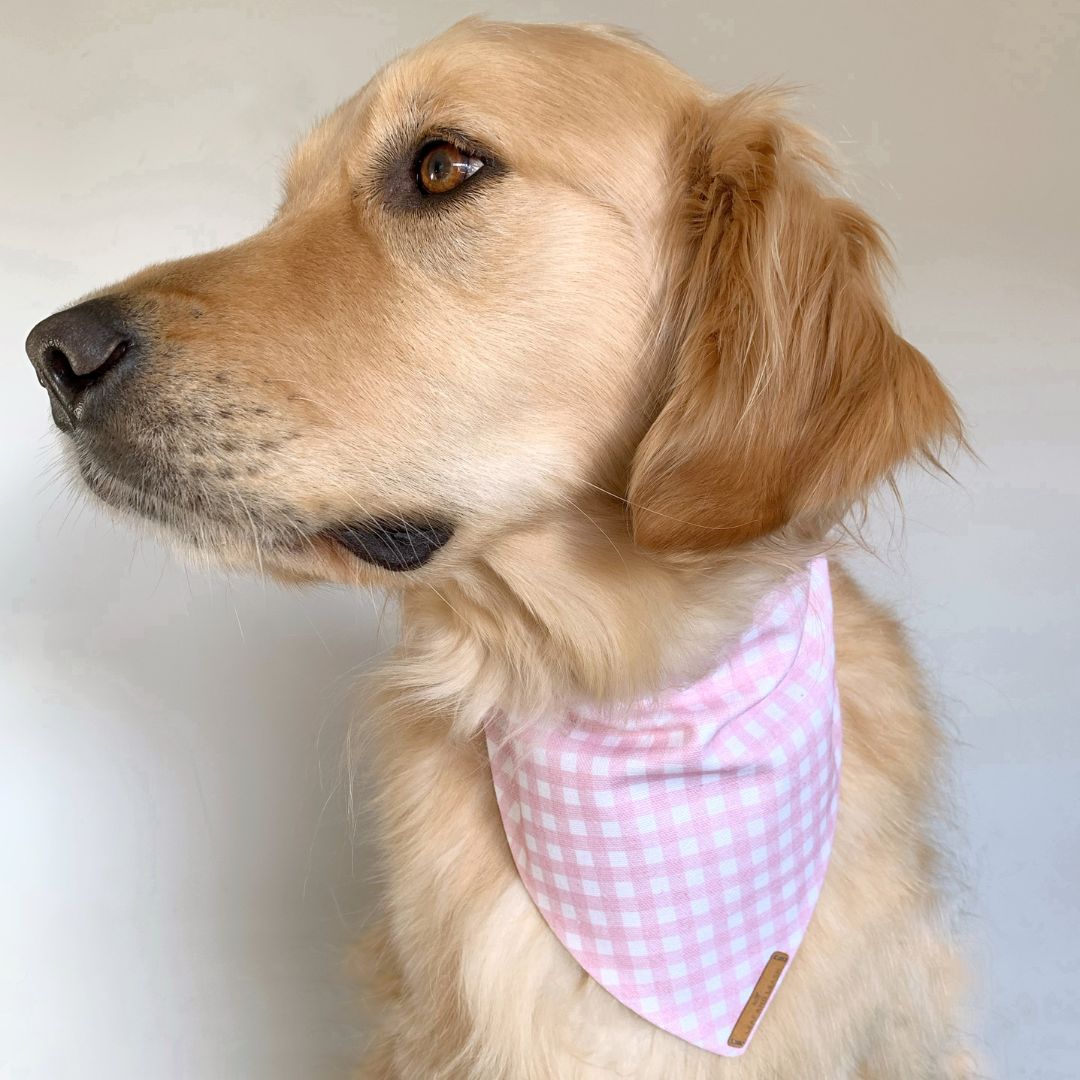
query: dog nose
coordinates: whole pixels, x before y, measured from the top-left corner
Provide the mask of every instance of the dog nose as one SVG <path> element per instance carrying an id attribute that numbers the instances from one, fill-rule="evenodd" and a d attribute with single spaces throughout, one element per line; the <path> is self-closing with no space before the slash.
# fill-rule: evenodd
<path id="1" fill-rule="evenodd" d="M 81 405 L 89 389 L 104 382 L 135 360 L 138 350 L 138 339 L 120 304 L 114 298 L 100 297 L 82 303 L 46 318 L 31 330 L 26 342 L 26 350 L 41 383 L 49 392 L 57 425 L 67 431 L 73 430 L 81 420 Z"/>

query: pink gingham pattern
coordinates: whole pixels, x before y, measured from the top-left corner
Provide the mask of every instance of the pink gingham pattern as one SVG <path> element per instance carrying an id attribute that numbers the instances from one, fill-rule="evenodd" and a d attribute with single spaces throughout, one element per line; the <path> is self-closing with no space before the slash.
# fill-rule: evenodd
<path id="1" fill-rule="evenodd" d="M 672 690 L 613 714 L 575 708 L 560 725 L 534 725 L 520 732 L 493 718 L 487 734 L 494 785 L 507 838 L 522 881 L 554 933 L 585 970 L 619 1000 L 650 1022 L 706 1050 L 733 1057 L 746 1047 L 729 1045 L 730 1034 L 770 956 L 778 951 L 793 957 L 807 929 L 825 876 L 838 804 L 841 740 L 840 715 L 835 681 L 831 594 L 826 560 L 818 557 L 760 605 L 752 626 L 714 672 L 691 687 Z"/>

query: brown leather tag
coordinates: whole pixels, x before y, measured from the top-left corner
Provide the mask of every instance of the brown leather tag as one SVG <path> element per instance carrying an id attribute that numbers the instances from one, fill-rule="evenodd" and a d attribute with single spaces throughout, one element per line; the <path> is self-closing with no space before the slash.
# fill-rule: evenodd
<path id="1" fill-rule="evenodd" d="M 735 1024 L 728 1039 L 728 1045 L 733 1048 L 740 1048 L 744 1047 L 774 991 L 789 958 L 788 954 L 776 951 L 768 960 L 757 982 Z"/>

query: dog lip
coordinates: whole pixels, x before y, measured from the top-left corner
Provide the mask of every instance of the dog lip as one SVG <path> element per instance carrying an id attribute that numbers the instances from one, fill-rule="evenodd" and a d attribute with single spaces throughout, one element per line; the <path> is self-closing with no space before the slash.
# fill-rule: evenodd
<path id="1" fill-rule="evenodd" d="M 325 530 L 320 534 L 332 540 L 358 558 L 390 571 L 403 572 L 418 569 L 429 561 L 453 537 L 454 527 L 446 521 L 427 518 L 375 518 L 361 521 L 346 523 Z"/>
<path id="2" fill-rule="evenodd" d="M 76 429 L 77 421 L 77 412 L 67 406 L 45 382 L 39 379 L 49 392 L 49 398 L 51 413 L 56 427 L 65 435 L 72 435 Z"/>

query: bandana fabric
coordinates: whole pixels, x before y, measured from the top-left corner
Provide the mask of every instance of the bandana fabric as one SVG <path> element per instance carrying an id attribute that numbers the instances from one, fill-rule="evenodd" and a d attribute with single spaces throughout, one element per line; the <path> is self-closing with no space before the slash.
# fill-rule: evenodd
<path id="1" fill-rule="evenodd" d="M 699 1047 L 729 1057 L 740 1053 L 806 931 L 822 886 L 836 824 L 842 727 L 835 681 L 831 594 L 826 560 L 818 557 L 759 605 L 753 624 L 714 672 L 690 687 L 672 690 L 613 713 L 579 707 L 559 725 L 536 725 L 518 734 L 500 717 L 488 724 L 487 739 L 495 791 L 509 845 L 522 881 L 552 931 L 586 971 L 622 1003 L 657 1026 Z"/>

